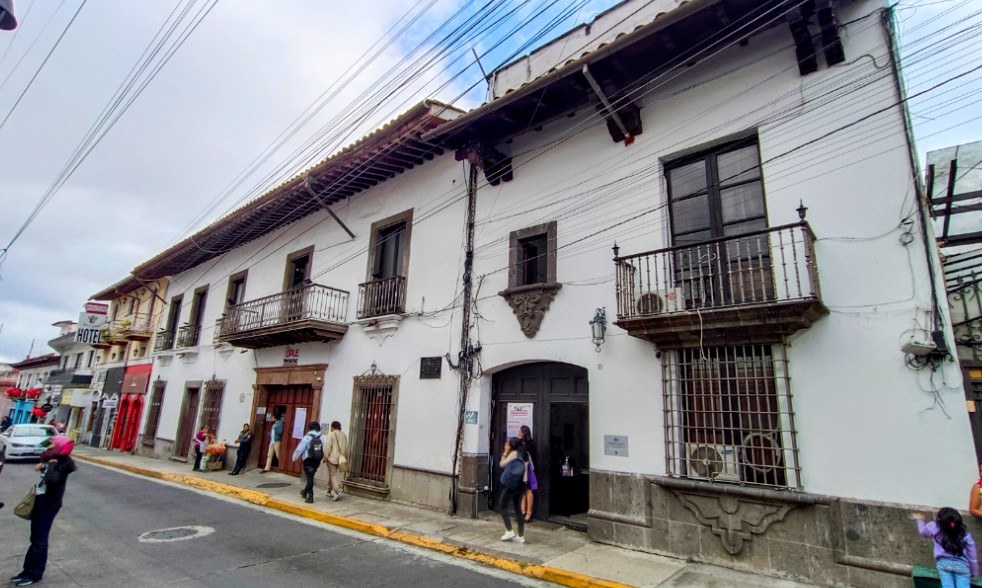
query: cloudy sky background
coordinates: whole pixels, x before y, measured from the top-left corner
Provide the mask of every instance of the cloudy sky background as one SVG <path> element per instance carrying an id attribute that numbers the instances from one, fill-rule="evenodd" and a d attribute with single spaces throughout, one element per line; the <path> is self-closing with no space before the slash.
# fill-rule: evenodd
<path id="1" fill-rule="evenodd" d="M 134 267 L 243 200 L 261 193 L 264 177 L 282 178 L 303 161 L 294 159 L 284 168 L 288 154 L 344 109 L 458 10 L 472 15 L 481 4 L 462 0 L 372 0 L 365 2 L 310 0 L 220 0 L 216 5 L 13 246 L 0 267 L 0 361 L 21 361 L 34 343 L 34 355 L 49 352 L 46 342 L 57 334 L 52 322 L 75 318 L 87 297 L 124 277 Z M 35 0 L 16 2 L 21 27 L 0 35 L 0 122 L 6 117 L 81 4 L 78 16 L 0 132 L 0 248 L 8 243 L 55 178 L 174 8 L 207 9 L 211 1 Z M 448 102 L 463 94 L 457 105 L 468 109 L 482 102 L 485 89 L 476 66 L 457 77 L 453 75 L 472 63 L 471 45 L 481 53 L 502 39 L 502 47 L 482 59 L 487 70 L 530 41 L 532 34 L 573 2 L 502 0 L 502 14 L 515 9 L 506 26 L 434 62 L 427 73 L 361 122 L 332 137 L 327 151 L 345 145 L 427 95 Z M 961 102 L 944 105 L 952 96 L 934 98 L 930 93 L 912 103 L 919 153 L 982 139 L 979 102 L 982 78 L 977 71 L 960 82 Z M 936 37 L 971 26 L 982 29 L 982 15 L 973 0 L 907 0 L 898 6 L 904 43 Z M 420 18 L 369 65 L 357 68 L 358 76 L 309 123 L 225 199 L 214 202 L 252 161 L 381 39 L 392 38 L 390 27 L 404 24 L 407 13 Z M 931 67 L 911 68 L 910 93 L 982 64 L 976 33 L 948 50 L 916 55 Z M 617 2 L 613 0 L 581 0 L 548 36 L 554 37 Z M 504 32 L 541 10 L 545 12 L 522 31 L 503 40 Z"/>

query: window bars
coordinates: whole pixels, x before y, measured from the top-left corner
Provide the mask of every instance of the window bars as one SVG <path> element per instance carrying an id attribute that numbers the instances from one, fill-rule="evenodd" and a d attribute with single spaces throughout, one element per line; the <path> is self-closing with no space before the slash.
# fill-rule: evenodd
<path id="1" fill-rule="evenodd" d="M 225 385 L 224 382 L 212 380 L 205 383 L 205 394 L 201 417 L 201 427 L 207 427 L 213 435 L 217 436 L 224 389 Z"/>
<path id="2" fill-rule="evenodd" d="M 667 471 L 670 476 L 700 480 L 798 490 L 801 485 L 786 349 L 783 344 L 678 349 L 663 355 L 664 403 Z"/>
<path id="3" fill-rule="evenodd" d="M 397 395 L 398 376 L 367 375 L 354 378 L 355 384 L 355 392 L 353 398 L 349 466 L 349 480 L 380 487 L 388 487 L 388 471 L 392 461 L 392 444 L 395 428 L 395 414 L 394 407 Z"/>

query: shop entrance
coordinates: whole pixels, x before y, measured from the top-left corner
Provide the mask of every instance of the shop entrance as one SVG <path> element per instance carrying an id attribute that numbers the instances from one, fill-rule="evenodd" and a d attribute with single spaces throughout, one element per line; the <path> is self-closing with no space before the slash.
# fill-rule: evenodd
<path id="1" fill-rule="evenodd" d="M 534 363 L 507 369 L 492 376 L 492 427 L 490 445 L 492 454 L 491 467 L 492 505 L 496 506 L 499 473 L 498 462 L 507 438 L 516 434 L 519 425 L 525 424 L 531 428 L 535 446 L 534 464 L 539 487 L 536 494 L 534 516 L 539 519 L 548 520 L 579 529 L 586 529 L 586 514 L 589 508 L 589 476 L 588 379 L 586 369 L 571 365 L 556 363 Z"/>
<path id="2" fill-rule="evenodd" d="M 297 386 L 267 386 L 267 394 L 266 419 L 262 430 L 263 439 L 258 466 L 263 468 L 269 445 L 274 414 L 283 418 L 283 435 L 280 446 L 279 454 L 274 461 L 273 469 L 297 476 L 301 474 L 301 461 L 292 461 L 292 455 L 299 442 L 306 433 L 308 424 L 311 420 L 314 393 L 311 386 L 301 385 Z"/>

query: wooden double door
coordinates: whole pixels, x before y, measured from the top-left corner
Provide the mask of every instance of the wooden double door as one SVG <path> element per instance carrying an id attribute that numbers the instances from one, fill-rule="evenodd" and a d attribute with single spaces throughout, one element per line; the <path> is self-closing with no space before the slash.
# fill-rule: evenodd
<path id="1" fill-rule="evenodd" d="M 278 455 L 273 464 L 273 469 L 289 474 L 299 476 L 302 472 L 302 462 L 292 460 L 292 454 L 308 429 L 308 425 L 312 418 L 312 410 L 314 399 L 314 389 L 308 385 L 271 385 L 267 387 L 266 416 L 261 431 L 262 435 L 258 463 L 258 467 L 264 467 L 269 445 L 274 415 L 283 419 L 283 431 Z"/>
<path id="2" fill-rule="evenodd" d="M 490 469 L 492 506 L 497 507 L 499 471 L 498 462 L 507 438 L 515 434 L 515 425 L 524 418 L 531 429 L 535 447 L 534 463 L 538 485 L 535 503 L 535 518 L 550 520 L 578 528 L 585 525 L 585 514 L 589 508 L 589 475 L 588 378 L 586 369 L 566 364 L 554 363 L 534 363 L 508 369 L 493 376 L 492 419 Z"/>

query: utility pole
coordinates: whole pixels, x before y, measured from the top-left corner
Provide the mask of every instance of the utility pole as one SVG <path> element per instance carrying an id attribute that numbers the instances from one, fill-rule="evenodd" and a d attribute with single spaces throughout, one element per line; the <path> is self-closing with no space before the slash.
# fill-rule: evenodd
<path id="1" fill-rule="evenodd" d="M 466 157 L 469 164 L 467 187 L 466 234 L 464 267 L 462 281 L 462 322 L 459 360 L 460 380 L 460 402 L 453 460 L 453 473 L 451 493 L 451 514 L 456 514 L 458 509 L 458 485 L 461 465 L 460 456 L 462 449 L 466 406 L 472 379 L 472 347 L 470 341 L 470 333 L 473 261 L 474 255 L 474 235 L 476 208 L 477 186 L 481 164 L 480 147 L 472 146 L 466 149 Z"/>

